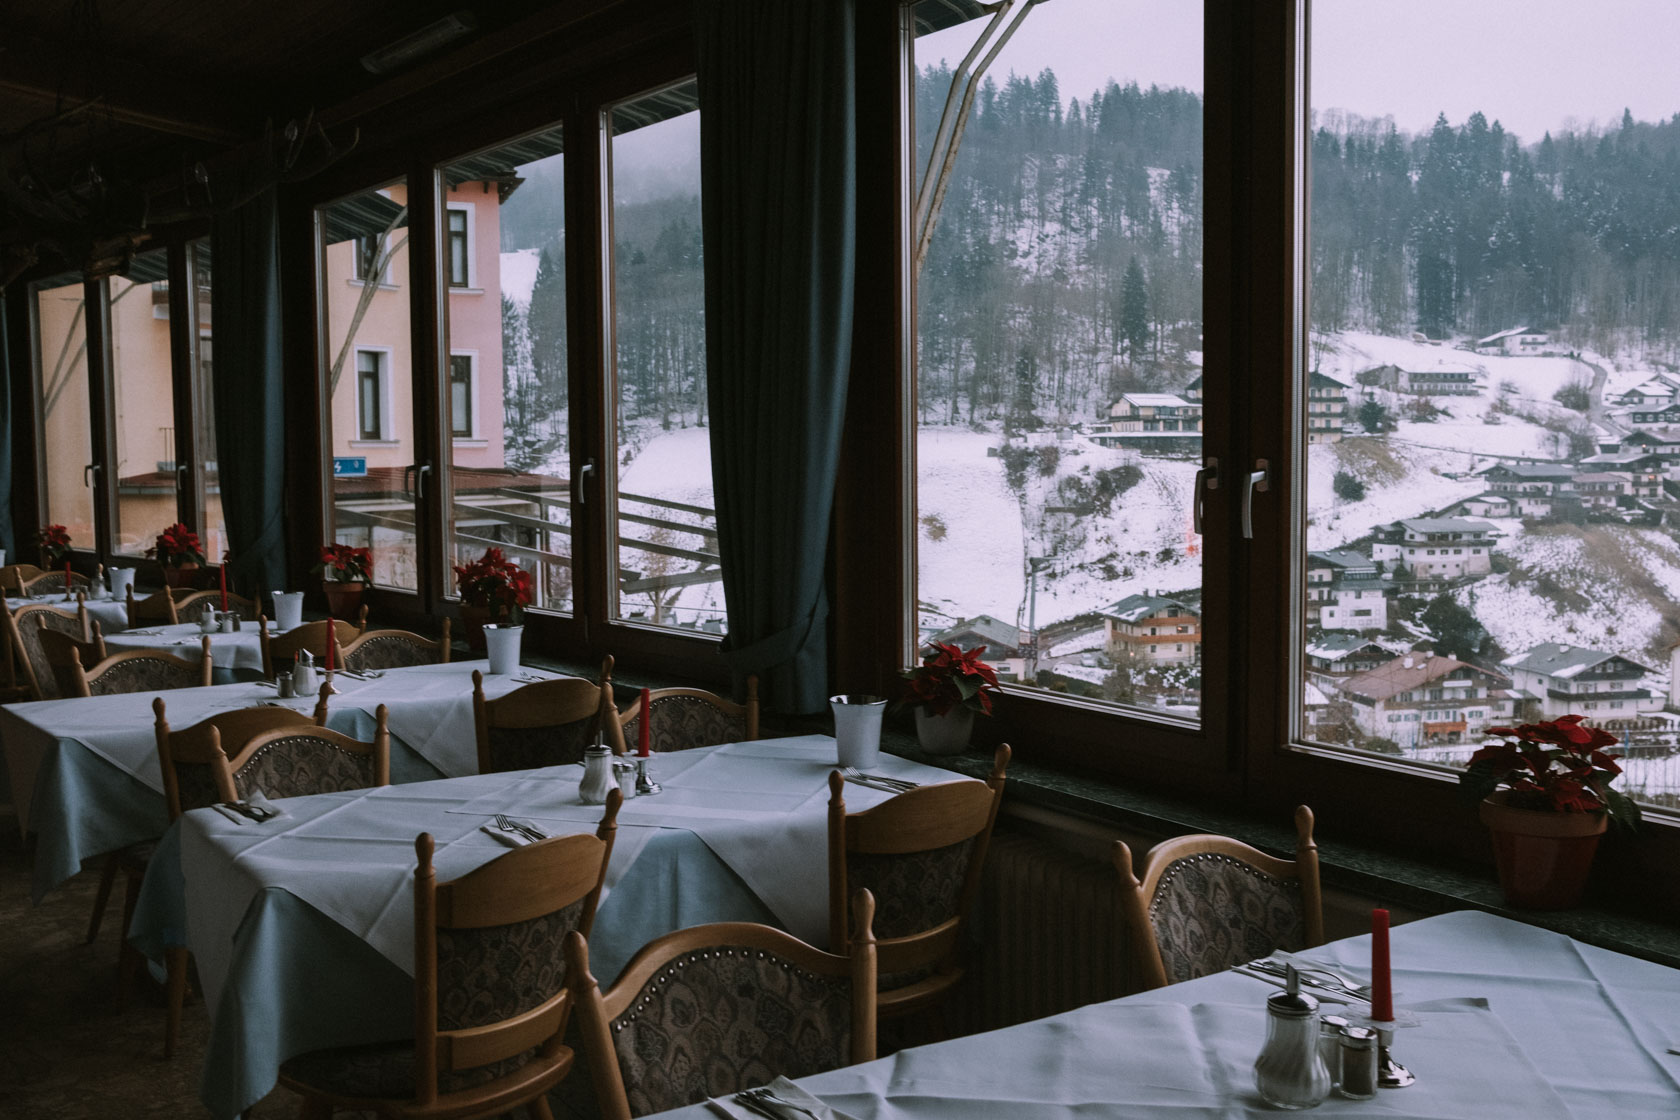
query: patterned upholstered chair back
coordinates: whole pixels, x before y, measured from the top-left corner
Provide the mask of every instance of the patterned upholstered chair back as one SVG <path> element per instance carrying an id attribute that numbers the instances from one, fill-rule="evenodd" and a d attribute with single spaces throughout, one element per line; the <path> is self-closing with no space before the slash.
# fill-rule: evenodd
<path id="1" fill-rule="evenodd" d="M 748 677 L 746 703 L 739 705 L 707 691 L 692 689 L 665 689 L 652 691 L 648 697 L 651 718 L 648 722 L 649 749 L 657 754 L 725 743 L 749 741 L 758 738 L 757 677 Z M 638 745 L 646 715 L 642 710 L 642 700 L 639 696 L 627 710 L 617 714 L 618 730 L 608 732 L 613 735 L 615 750 L 621 753 Z"/>
<path id="2" fill-rule="evenodd" d="M 71 694 L 61 690 L 40 638 L 43 628 L 65 634 L 78 641 L 88 641 L 91 637 L 84 605 L 78 605 L 77 614 L 70 614 L 46 604 L 29 604 L 15 608 L 8 607 L 6 613 L 8 638 L 24 671 L 24 679 L 36 700 L 52 699 Z"/>
<path id="3" fill-rule="evenodd" d="M 65 591 L 66 573 L 61 569 L 43 572 L 34 578 L 21 580 L 19 586 L 20 595 L 30 597 L 55 594 L 63 595 Z M 72 588 L 86 593 L 90 586 L 90 580 L 86 575 L 72 572 L 70 577 Z"/>
<path id="4" fill-rule="evenodd" d="M 143 598 L 136 598 L 131 585 L 127 593 L 126 603 L 129 626 L 136 627 L 152 624 L 174 625 L 180 621 L 171 589 L 166 588 Z"/>
<path id="5" fill-rule="evenodd" d="M 319 1051 L 292 1059 L 282 1067 L 280 1083 L 315 1100 L 380 1097 L 412 1100 L 402 1115 L 426 1115 L 429 1104 L 451 1115 L 492 1115 L 547 1092 L 571 1070 L 575 1055 L 562 1041 L 574 1001 L 564 950 L 566 936 L 584 936 L 589 931 L 613 844 L 620 800 L 615 791 L 595 835 L 566 835 L 516 849 L 449 883 L 434 882 L 432 836 L 423 833 L 416 841 L 415 918 L 416 1033 L 413 1040 L 379 1046 Z M 480 1106 L 468 1111 L 464 1098 Z"/>
<path id="6" fill-rule="evenodd" d="M 44 625 L 45 615 L 37 613 L 30 621 L 36 623 L 38 631 L 36 635 L 59 696 L 79 696 L 77 667 L 96 665 L 106 657 L 105 646 L 96 621 L 91 624 L 92 634 L 89 641 L 82 641 L 69 632 Z M 74 619 L 66 619 L 73 625 Z"/>
<path id="7" fill-rule="evenodd" d="M 237 796 L 243 800 L 258 790 L 271 799 L 372 788 L 389 784 L 389 738 L 386 706 L 376 708 L 376 730 L 373 742 L 364 742 L 314 724 L 283 727 L 254 735 L 242 743 L 230 744 L 221 739 L 220 729 L 215 729 L 217 742 L 228 759 L 228 767 Z"/>
<path id="8" fill-rule="evenodd" d="M 403 630 L 377 630 L 365 632 L 343 646 L 343 668 L 357 672 L 448 663 L 450 656 L 450 619 L 443 619 L 441 638 L 434 640 Z"/>
<path id="9" fill-rule="evenodd" d="M 779 1075 L 799 1077 L 875 1058 L 875 945 L 870 923 L 874 906 L 865 891 L 853 906 L 859 918 L 846 955 L 827 954 L 777 929 L 745 923 L 724 923 L 681 930 L 650 943 L 627 965 L 612 989 L 603 994 L 588 971 L 587 946 L 581 936 L 567 939 L 568 968 L 578 991 L 581 1036 L 597 1090 L 597 1107 L 603 1120 L 625 1120 L 765 1084 Z"/>
<path id="10" fill-rule="evenodd" d="M 1296 809 L 1297 847 L 1294 862 L 1273 857 L 1228 837 L 1196 834 L 1163 841 L 1150 850 L 1140 875 L 1134 875 L 1129 847 L 1116 841 L 1113 858 L 1119 873 L 1128 938 L 1133 942 L 1142 987 L 1153 988 L 1220 971 L 1281 949 L 1298 949 L 1319 945 L 1323 939 L 1322 907 L 1316 846 L 1312 838 L 1312 811 L 1304 805 Z"/>
<path id="11" fill-rule="evenodd" d="M 323 667 L 328 638 L 327 619 L 309 622 L 284 633 L 271 635 L 267 618 L 259 614 L 258 618 L 264 675 L 272 680 L 277 669 L 290 670 L 299 650 L 309 650 L 318 669 Z M 339 650 L 362 633 L 356 624 L 336 618 L 332 622 Z"/>
<path id="12" fill-rule="evenodd" d="M 879 1011 L 882 1016 L 905 1014 L 939 1001 L 961 977 L 959 932 L 975 896 L 1012 751 L 1004 744 L 995 753 L 993 771 L 985 783 L 965 779 L 928 785 L 897 795 L 869 810 L 848 813 L 844 799 L 845 782 L 839 770 L 830 774 L 829 838 L 830 944 L 843 946 L 849 921 L 843 902 L 862 887 L 875 897 L 874 931 L 879 941 Z"/>
<path id="13" fill-rule="evenodd" d="M 178 619 L 197 622 L 201 617 L 207 603 L 217 610 L 221 610 L 222 595 L 219 589 L 209 589 L 178 594 L 174 600 Z M 258 604 L 250 599 L 230 592 L 227 596 L 228 609 L 235 611 L 247 622 L 259 619 L 260 611 Z"/>
<path id="14" fill-rule="evenodd" d="M 480 773 L 504 772 L 581 762 L 585 748 L 593 743 L 601 728 L 604 710 L 611 707 L 611 688 L 580 678 L 565 678 L 525 685 L 494 700 L 484 696 L 482 672 L 473 672 L 475 721 Z"/>
<path id="15" fill-rule="evenodd" d="M 159 696 L 153 702 L 157 747 L 170 819 L 174 820 L 183 812 L 239 798 L 223 746 L 230 745 L 236 752 L 242 745 L 260 735 L 280 730 L 311 729 L 315 724 L 301 713 L 287 708 L 266 706 L 224 712 L 180 730 L 171 730 L 166 717 L 166 698 Z"/>
<path id="16" fill-rule="evenodd" d="M 84 696 L 110 695 L 193 687 L 208 687 L 212 682 L 213 663 L 209 637 L 201 638 L 201 660 L 187 660 L 162 649 L 140 649 L 113 655 L 89 668 L 78 668 L 78 694 Z"/>

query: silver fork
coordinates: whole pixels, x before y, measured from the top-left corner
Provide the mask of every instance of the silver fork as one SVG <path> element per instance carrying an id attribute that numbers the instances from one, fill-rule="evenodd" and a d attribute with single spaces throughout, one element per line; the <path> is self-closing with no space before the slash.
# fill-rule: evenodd
<path id="1" fill-rule="evenodd" d="M 547 839 L 546 835 L 539 832 L 533 828 L 514 821 L 504 814 L 496 814 L 495 819 L 498 828 L 507 832 L 524 836 L 533 842 Z"/>
<path id="2" fill-rule="evenodd" d="M 1358 995 L 1368 995 L 1371 991 L 1371 984 L 1362 984 L 1349 977 L 1323 965 L 1291 961 L 1287 962 L 1270 957 L 1254 962 L 1255 966 L 1276 970 L 1281 973 L 1285 967 L 1292 964 L 1298 973 L 1305 975 L 1316 975 L 1330 978 L 1338 985 L 1350 993 Z"/>
<path id="3" fill-rule="evenodd" d="M 818 1113 L 804 1106 L 788 1100 L 777 1095 L 766 1086 L 746 1090 L 737 1095 L 739 1099 L 751 1100 L 793 1111 L 816 1120 L 822 1120 Z"/>
<path id="4" fill-rule="evenodd" d="M 901 791 L 918 788 L 918 783 L 886 776 L 865 773 L 854 767 L 842 767 L 842 776 L 864 784 L 872 784 L 884 787 L 889 787 Z"/>

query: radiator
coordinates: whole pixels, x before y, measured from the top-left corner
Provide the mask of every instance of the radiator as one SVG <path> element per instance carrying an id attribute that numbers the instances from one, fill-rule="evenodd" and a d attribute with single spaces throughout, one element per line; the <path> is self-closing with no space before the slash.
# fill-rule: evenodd
<path id="1" fill-rule="evenodd" d="M 1128 975 L 1116 874 L 1110 864 L 1067 852 L 1035 837 L 998 830 L 992 838 L 975 911 L 968 974 L 950 1006 L 951 1020 L 965 1034 L 1031 1020 L 1125 994 Z"/>

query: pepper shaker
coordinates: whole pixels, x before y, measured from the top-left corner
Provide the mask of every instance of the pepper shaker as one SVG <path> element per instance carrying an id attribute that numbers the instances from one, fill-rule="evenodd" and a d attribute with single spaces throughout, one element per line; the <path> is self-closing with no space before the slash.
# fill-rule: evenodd
<path id="1" fill-rule="evenodd" d="M 1330 1087 L 1333 1092 L 1339 1085 L 1341 1078 L 1342 1050 L 1342 1037 L 1344 1032 L 1350 1025 L 1348 1019 L 1340 1015 L 1329 1014 L 1319 1017 L 1320 1030 L 1318 1041 L 1320 1056 L 1324 1060 L 1330 1080 Z"/>
<path id="2" fill-rule="evenodd" d="M 1343 1031 L 1340 1039 L 1341 1075 L 1339 1091 L 1343 1097 L 1358 1100 L 1372 1099 L 1377 1095 L 1378 1075 L 1376 1032 L 1368 1028 L 1350 1026 Z"/>

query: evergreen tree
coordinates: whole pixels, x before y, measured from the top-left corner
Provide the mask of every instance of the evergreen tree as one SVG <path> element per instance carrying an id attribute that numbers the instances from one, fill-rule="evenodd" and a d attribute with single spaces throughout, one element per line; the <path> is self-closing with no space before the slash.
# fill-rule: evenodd
<path id="1" fill-rule="evenodd" d="M 527 327 L 530 341 L 532 369 L 543 397 L 557 407 L 565 402 L 567 394 L 566 375 L 566 309 L 563 253 L 552 253 L 546 246 L 541 252 L 527 316 Z"/>
<path id="2" fill-rule="evenodd" d="M 1134 255 L 1128 262 L 1122 283 L 1120 332 L 1126 343 L 1128 356 L 1135 361 L 1140 353 L 1148 346 L 1151 336 L 1151 325 L 1146 277 L 1137 259 Z"/>

